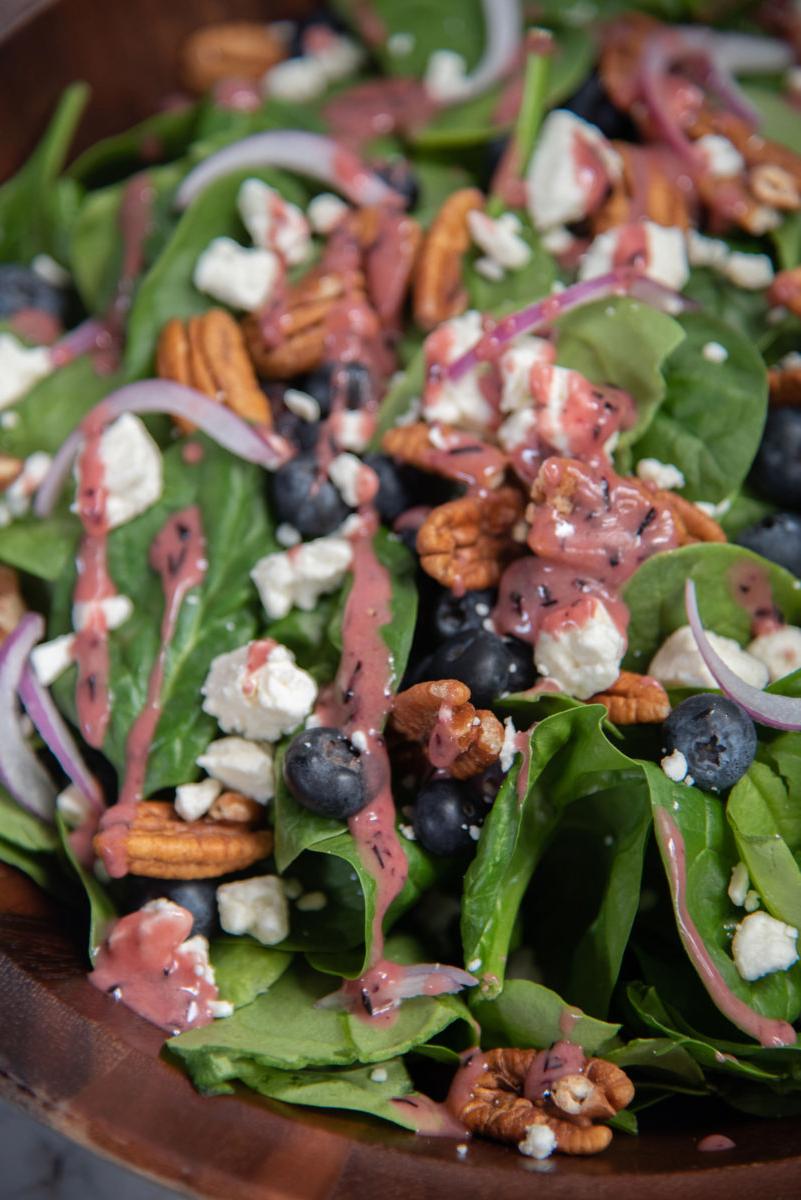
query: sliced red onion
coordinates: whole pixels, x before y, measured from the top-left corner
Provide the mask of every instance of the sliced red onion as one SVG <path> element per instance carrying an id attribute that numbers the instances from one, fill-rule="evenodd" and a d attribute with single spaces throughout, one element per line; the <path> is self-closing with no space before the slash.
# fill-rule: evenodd
<path id="1" fill-rule="evenodd" d="M 706 665 L 723 692 L 743 708 L 755 721 L 774 728 L 796 731 L 801 730 L 801 700 L 769 693 L 744 682 L 723 660 L 714 649 L 706 635 L 699 613 L 694 582 L 688 578 L 685 585 L 685 603 L 688 619 L 701 655 Z"/>
<path id="2" fill-rule="evenodd" d="M 93 318 L 89 318 L 62 337 L 52 347 L 50 353 L 53 367 L 61 367 L 83 355 L 106 347 L 111 339 L 105 322 Z"/>
<path id="3" fill-rule="evenodd" d="M 640 94 L 658 134 L 677 154 L 693 174 L 701 165 L 697 154 L 670 112 L 662 92 L 662 84 L 673 66 L 695 52 L 685 44 L 676 30 L 659 30 L 645 39 L 641 58 L 638 81 Z"/>
<path id="4" fill-rule="evenodd" d="M 627 295 L 641 299 L 645 303 L 672 314 L 694 308 L 695 304 L 679 294 L 650 279 L 635 268 L 626 267 L 576 284 L 503 318 L 467 352 L 450 364 L 444 371 L 448 379 L 455 381 L 481 362 L 496 357 L 501 347 L 522 334 L 541 331 L 572 310 L 604 298 Z"/>
<path id="5" fill-rule="evenodd" d="M 754 74 L 779 73 L 791 66 L 794 60 L 793 50 L 790 45 L 778 39 L 733 32 L 715 30 L 700 26 L 678 26 L 678 31 L 686 44 L 709 55 L 721 71 L 739 74 Z"/>
<path id="6" fill-rule="evenodd" d="M 44 635 L 44 620 L 39 614 L 27 613 L 0 646 L 0 781 L 20 805 L 45 821 L 52 822 L 55 809 L 56 787 L 27 741 L 23 733 L 17 699 L 17 695 L 31 649 Z"/>
<path id="7" fill-rule="evenodd" d="M 399 967 L 387 980 L 382 980 L 379 989 L 370 988 L 370 998 L 374 1006 L 372 1011 L 377 1015 L 397 1007 L 405 1000 L 423 996 L 433 996 L 456 993 L 468 987 L 476 986 L 479 981 L 467 971 L 454 966 L 429 963 L 420 963 Z M 369 971 L 364 980 L 346 980 L 342 987 L 318 1000 L 315 1007 L 329 1009 L 359 1010 L 363 1012 L 364 1007 L 362 983 L 371 977 Z"/>
<path id="8" fill-rule="evenodd" d="M 485 35 L 484 53 L 471 74 L 464 77 L 460 86 L 455 86 L 449 92 L 447 104 L 462 103 L 482 94 L 506 75 L 518 57 L 522 38 L 522 15 L 519 0 L 484 0 L 482 5 Z"/>
<path id="9" fill-rule="evenodd" d="M 29 662 L 23 670 L 18 691 L 19 697 L 38 732 L 69 778 L 97 812 L 104 811 L 101 789 L 85 763 L 78 747 L 46 688 L 42 685 Z"/>
<path id="10" fill-rule="evenodd" d="M 193 389 L 169 381 L 147 380 L 124 386 L 103 399 L 84 419 L 103 420 L 108 424 L 124 413 L 162 413 L 187 419 L 223 447 L 244 460 L 255 463 L 268 470 L 274 470 L 293 456 L 294 450 L 290 443 L 279 435 L 246 422 L 224 405 Z M 69 436 L 59 450 L 37 493 L 33 511 L 39 517 L 49 516 L 55 504 L 83 439 L 82 427 L 78 426 Z"/>
<path id="11" fill-rule="evenodd" d="M 203 161 L 188 174 L 179 187 L 176 198 L 177 208 L 184 209 L 214 181 L 235 171 L 268 167 L 277 167 L 312 177 L 340 192 L 355 205 L 399 204 L 399 194 L 367 167 L 355 152 L 330 137 L 304 131 L 279 130 L 255 134 L 228 145 Z"/>

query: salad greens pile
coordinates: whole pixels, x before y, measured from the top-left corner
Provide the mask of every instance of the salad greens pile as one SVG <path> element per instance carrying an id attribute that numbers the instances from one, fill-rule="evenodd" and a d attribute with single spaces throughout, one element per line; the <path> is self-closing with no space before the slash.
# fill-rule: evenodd
<path id="1" fill-rule="evenodd" d="M 730 994 L 760 1017 L 791 1023 L 801 1020 L 801 964 L 744 979 L 731 956 L 732 935 L 744 915 L 728 892 L 733 870 L 742 862 L 762 912 L 801 929 L 801 732 L 758 724 L 755 760 L 728 793 L 705 792 L 662 771 L 663 737 L 659 724 L 613 725 L 603 703 L 536 687 L 499 695 L 491 709 L 519 730 L 512 762 L 489 777 L 493 797 L 469 854 L 438 857 L 411 833 L 418 777 L 396 746 L 393 787 L 408 877 L 385 914 L 386 957 L 394 963 L 449 962 L 465 967 L 477 984 L 456 994 L 415 995 L 382 1022 L 317 1002 L 371 966 L 382 909 L 379 883 L 347 822 L 312 812 L 297 799 L 281 771 L 290 736 L 275 747 L 275 793 L 265 812 L 275 840 L 272 857 L 248 873 L 282 875 L 290 897 L 288 934 L 274 946 L 220 932 L 209 948 L 218 993 L 234 1012 L 182 1033 L 167 1045 L 204 1092 L 228 1092 L 238 1083 L 285 1103 L 353 1110 L 415 1129 L 409 1109 L 394 1103 L 438 1070 L 447 1076 L 470 1046 L 547 1047 L 564 1036 L 564 1012 L 577 1009 L 570 1037 L 631 1073 L 638 1092 L 631 1110 L 612 1123 L 636 1133 L 636 1111 L 673 1095 L 716 1097 L 750 1114 L 801 1114 L 801 1045 L 761 1045 L 716 1009 L 686 950 L 687 915 Z M 249 135 L 280 129 L 332 134 L 326 106 L 376 77 L 421 80 L 444 37 L 469 74 L 485 51 L 484 5 L 477 0 L 373 0 L 386 36 L 345 76 L 304 101 L 268 94 L 240 108 L 213 92 L 161 112 L 67 160 L 88 93 L 83 83 L 68 88 L 33 156 L 0 190 L 0 263 L 60 268 L 72 326 L 102 325 L 119 298 L 125 251 L 119 225 L 131 180 L 146 171 L 152 209 L 114 358 L 59 350 L 74 334 L 54 340 L 50 370 L 5 401 L 0 416 L 0 455 L 28 463 L 33 455 L 53 455 L 108 393 L 155 376 L 157 343 L 165 324 L 221 307 L 194 285 L 196 263 L 215 237 L 250 245 L 237 202 L 243 180 L 257 178 L 302 210 L 325 188 L 307 175 L 280 165 L 245 166 L 216 178 L 180 212 L 176 190 L 198 164 Z M 163 486 L 159 501 L 108 534 L 108 571 L 132 614 L 109 634 L 110 723 L 92 764 L 110 804 L 125 773 L 130 730 L 145 705 L 162 634 L 163 584 L 147 565 L 150 546 L 170 515 L 197 505 L 205 534 L 206 576 L 180 614 L 164 663 L 159 719 L 147 759 L 144 797 L 166 800 L 200 775 L 196 762 L 219 733 L 201 698 L 212 659 L 260 638 L 284 645 L 320 688 L 331 687 L 339 668 L 350 577 L 311 607 L 268 619 L 249 575 L 257 560 L 285 549 L 267 475 L 202 432 L 191 435 L 203 453 L 192 461 L 166 415 L 147 415 L 144 423 L 162 453 Z M 549 328 L 558 366 L 630 394 L 635 414 L 614 447 L 615 472 L 635 478 L 644 459 L 676 467 L 683 500 L 704 505 L 732 540 L 782 506 L 749 481 L 768 415 L 768 370 L 789 370 L 787 355 L 801 345 L 800 319 L 761 288 L 742 288 L 712 267 L 695 265 L 674 306 L 621 290 L 557 316 Z M 556 253 L 521 192 L 515 204 L 491 190 L 499 144 L 515 138 L 524 164 L 536 149 L 548 111 L 571 103 L 594 80 L 603 31 L 593 4 L 542 1 L 535 19 L 554 36 L 550 60 L 522 53 L 517 111 L 501 112 L 509 80 L 500 77 L 479 95 L 434 109 L 421 124 L 363 138 L 358 150 L 365 163 L 406 163 L 416 185 L 408 212 L 426 231 L 450 194 L 469 185 L 487 192 L 489 214 L 513 213 L 529 254 L 524 266 L 493 276 L 475 245 L 461 263 L 466 305 L 494 321 L 574 285 L 578 259 Z M 801 627 L 801 583 L 787 568 L 732 541 L 676 545 L 642 561 L 620 589 L 630 616 L 623 669 L 643 674 L 667 637 L 686 624 L 685 583 L 695 582 L 704 627 L 743 646 L 753 637 L 752 621 L 728 582 L 736 569 L 761 571 L 784 624 Z M 35 815 L 0 787 L 0 857 L 67 905 L 85 909 L 93 962 L 117 917 L 138 907 L 124 880 L 109 880 L 77 852 L 68 814 Z M 26 606 L 45 615 L 48 640 L 72 635 L 81 527 L 68 486 L 49 514 L 3 509 L 0 562 L 17 572 Z M 380 631 L 391 655 L 394 691 L 420 681 L 436 595 L 409 543 L 384 522 L 372 545 L 391 582 L 391 618 Z M 394 335 L 395 370 L 384 386 L 369 451 L 379 452 L 384 432 L 418 418 L 427 376 L 425 331 L 407 316 Z M 725 252 L 769 257 L 776 271 L 801 270 L 801 210 L 761 234 L 715 229 Z M 800 153 L 798 116 L 781 71 L 764 71 L 745 86 L 767 136 Z M 602 5 L 604 22 L 635 8 L 664 21 L 714 20 L 714 5 L 687 0 Z M 52 698 L 72 730 L 79 728 L 74 663 L 52 681 Z M 683 838 L 687 867 L 683 898 L 677 894 L 663 813 Z M 0 269 L 0 336 L 40 346 L 4 306 Z M 757 37 L 751 6 L 725 5 L 726 28 Z M 801 700 L 800 668 L 772 681 L 768 691 Z M 363 3 L 339 0 L 334 12 L 357 37 Z M 304 266 L 288 268 L 293 283 L 325 252 L 321 234 Z M 282 380 L 265 385 L 277 413 L 286 383 Z M 581 219 L 569 236 L 587 246 L 589 226 Z M 68 782 L 48 755 L 54 793 Z M 669 690 L 672 704 L 707 688 Z"/>

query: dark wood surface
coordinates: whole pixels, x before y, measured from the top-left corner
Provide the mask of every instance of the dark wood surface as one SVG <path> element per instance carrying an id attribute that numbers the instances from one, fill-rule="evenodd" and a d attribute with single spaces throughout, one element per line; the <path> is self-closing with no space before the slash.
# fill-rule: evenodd
<path id="1" fill-rule="evenodd" d="M 785 1200 L 801 1195 L 801 1121 L 763 1122 L 716 1117 L 701 1124 L 682 1122 L 635 1138 L 617 1135 L 609 1152 L 589 1160 L 554 1158 L 541 1165 L 491 1143 L 473 1143 L 464 1161 L 458 1158 L 453 1141 L 415 1137 L 384 1124 L 274 1104 L 252 1096 L 200 1097 L 178 1068 L 161 1056 L 161 1033 L 87 983 L 78 929 L 16 871 L 0 866 L 0 1094 L 82 1144 L 190 1195 L 225 1200 L 428 1200 L 458 1194 L 460 1200 L 480 1200 L 496 1193 L 508 1200 L 529 1200 L 535 1187 L 550 1200 L 711 1200 L 735 1195 Z M 700 1135 L 726 1131 L 737 1141 L 736 1149 L 723 1154 L 700 1153 L 695 1147 Z"/>

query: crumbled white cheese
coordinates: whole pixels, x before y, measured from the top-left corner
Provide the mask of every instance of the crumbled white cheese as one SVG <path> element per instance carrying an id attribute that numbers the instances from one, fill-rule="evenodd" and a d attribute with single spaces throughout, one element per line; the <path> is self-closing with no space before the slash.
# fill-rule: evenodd
<path id="1" fill-rule="evenodd" d="M 328 466 L 328 475 L 344 501 L 350 508 L 357 508 L 362 498 L 364 472 L 371 470 L 363 464 L 359 458 L 350 452 L 343 452 L 332 459 Z"/>
<path id="2" fill-rule="evenodd" d="M 574 223 L 588 215 L 588 192 L 579 157 L 575 154 L 575 139 L 582 139 L 597 155 L 610 181 L 619 178 L 622 165 L 620 157 L 598 128 L 565 110 L 554 110 L 545 118 L 526 172 L 527 209 L 536 229 L 546 230 Z"/>
<path id="3" fill-rule="evenodd" d="M 98 610 L 102 611 L 104 625 L 107 630 L 114 630 L 123 625 L 133 615 L 134 607 L 130 598 L 121 594 L 116 594 L 99 600 L 74 602 L 72 609 L 72 620 L 75 631 L 80 632 L 89 622 L 94 612 Z"/>
<path id="4" fill-rule="evenodd" d="M 240 793 L 264 805 L 273 796 L 275 787 L 272 748 L 240 737 L 231 736 L 213 741 L 196 761 L 197 765 L 225 787 Z"/>
<path id="5" fill-rule="evenodd" d="M 749 890 L 744 901 L 744 909 L 749 913 L 756 911 L 759 907 L 760 903 L 760 898 L 758 894 L 755 890 Z"/>
<path id="6" fill-rule="evenodd" d="M 199 820 L 206 814 L 222 791 L 222 787 L 218 779 L 208 778 L 198 782 L 177 786 L 174 806 L 176 811 L 183 820 L 189 822 Z"/>
<path id="7" fill-rule="evenodd" d="M 663 757 L 660 762 L 661 769 L 666 776 L 674 782 L 681 782 L 685 780 L 687 776 L 688 766 L 685 755 L 679 750 L 675 749 L 672 753 Z"/>
<path id="8" fill-rule="evenodd" d="M 297 529 L 287 522 L 282 522 L 276 528 L 275 533 L 276 541 L 282 546 L 286 548 L 290 548 L 299 544 L 302 540 L 301 535 Z"/>
<path id="9" fill-rule="evenodd" d="M 645 482 L 653 483 L 657 488 L 666 490 L 679 489 L 685 486 L 685 477 L 678 467 L 670 463 L 664 463 L 654 458 L 644 458 L 639 460 L 636 466 L 637 477 Z"/>
<path id="10" fill-rule="evenodd" d="M 481 969 L 482 961 L 480 956 L 469 961 L 466 965 L 466 970 L 471 973 L 474 973 Z"/>
<path id="11" fill-rule="evenodd" d="M 427 382 L 423 399 L 423 416 L 427 422 L 440 422 L 471 432 L 484 432 L 493 419 L 493 409 L 482 391 L 479 371 L 474 369 L 467 372 L 456 382 L 443 378 Z M 474 310 L 469 310 L 463 314 L 442 323 L 425 341 L 424 347 L 427 364 L 447 365 L 455 361 L 474 346 L 484 334 L 482 314 Z"/>
<path id="12" fill-rule="evenodd" d="M 484 278 L 492 282 L 501 282 L 505 277 L 506 273 L 503 267 L 495 260 L 485 256 L 481 256 L 474 261 L 473 266 L 476 272 Z"/>
<path id="13" fill-rule="evenodd" d="M 510 453 L 518 447 L 530 441 L 532 433 L 536 426 L 536 415 L 532 407 L 512 413 L 502 424 L 495 433 L 499 444 L 506 453 Z"/>
<path id="14" fill-rule="evenodd" d="M 50 349 L 46 347 L 27 347 L 18 339 L 10 333 L 0 333 L 0 409 L 6 408 L 28 392 L 32 386 L 51 372 L 53 368 Z"/>
<path id="15" fill-rule="evenodd" d="M 457 101 L 462 98 L 466 79 L 468 74 L 466 61 L 462 55 L 454 51 L 440 48 L 429 57 L 424 77 L 424 84 L 427 92 L 433 99 L 445 104 Z"/>
<path id="16" fill-rule="evenodd" d="M 747 652 L 765 665 L 769 673 L 770 681 L 773 682 L 798 669 L 801 665 L 801 628 L 793 626 L 783 626 L 779 629 L 759 636 L 752 641 L 747 648 Z"/>
<path id="17" fill-rule="evenodd" d="M 14 519 L 26 514 L 30 509 L 34 495 L 49 470 L 52 460 L 49 454 L 42 452 L 35 452 L 25 459 L 21 471 L 10 485 L 5 489 L 0 500 L 0 524 L 7 525 Z"/>
<path id="18" fill-rule="evenodd" d="M 534 1124 L 527 1127 L 524 1139 L 517 1145 L 521 1154 L 540 1160 L 548 1158 L 555 1150 L 557 1146 L 557 1140 L 556 1135 L 549 1125 L 542 1124 Z"/>
<path id="19" fill-rule="evenodd" d="M 323 192 L 314 197 L 308 205 L 306 214 L 312 229 L 318 234 L 327 235 L 342 221 L 349 211 L 347 203 L 333 193 Z"/>
<path id="20" fill-rule="evenodd" d="M 747 916 L 737 927 L 732 943 L 732 955 L 738 972 L 743 979 L 750 982 L 776 972 L 788 970 L 798 959 L 797 944 L 798 930 L 760 910 Z"/>
<path id="21" fill-rule="evenodd" d="M 721 364 L 728 360 L 728 350 L 721 344 L 714 341 L 710 341 L 705 344 L 702 349 L 702 355 L 706 360 L 715 364 Z"/>
<path id="22" fill-rule="evenodd" d="M 680 291 L 689 279 L 689 273 L 684 232 L 677 227 L 666 227 L 645 219 L 642 223 L 644 234 L 644 250 L 641 270 L 645 276 L 674 291 Z M 579 280 L 588 280 L 607 273 L 614 267 L 619 240 L 622 235 L 620 228 L 613 228 L 598 235 L 581 258 L 579 269 Z"/>
<path id="23" fill-rule="evenodd" d="M 390 35 L 387 41 L 387 48 L 392 56 L 399 57 L 405 56 L 413 51 L 416 41 L 415 36 L 411 32 L 399 31 Z"/>
<path id="24" fill-rule="evenodd" d="M 234 651 L 219 655 L 212 661 L 203 689 L 203 709 L 216 718 L 224 732 L 243 735 L 252 740 L 273 742 L 292 731 L 305 720 L 312 708 L 317 695 L 317 686 L 311 675 L 297 667 L 292 652 L 282 645 L 274 645 L 261 665 L 249 669 L 248 660 L 260 643 L 251 643 Z"/>
<path id="25" fill-rule="evenodd" d="M 517 733 L 512 717 L 506 717 L 504 723 L 504 737 L 499 760 L 501 769 L 505 774 L 510 770 L 518 751 L 516 743 Z"/>
<path id="26" fill-rule="evenodd" d="M 407 840 L 412 841 L 416 841 L 416 835 L 413 826 L 408 824 L 399 824 L 399 830 L 402 836 Z"/>
<path id="27" fill-rule="evenodd" d="M 196 934 L 186 940 L 177 947 L 175 953 L 190 958 L 193 962 L 194 973 L 198 977 L 202 978 L 209 984 L 215 985 L 215 971 L 209 960 L 209 943 L 205 936 Z"/>
<path id="28" fill-rule="evenodd" d="M 531 411 L 531 371 L 536 366 L 552 365 L 555 358 L 555 347 L 544 338 L 527 335 L 516 339 L 513 345 L 503 352 L 498 361 L 502 386 L 500 408 L 502 412 L 512 412 L 522 409 Z"/>
<path id="29" fill-rule="evenodd" d="M 304 54 L 312 58 L 320 67 L 328 83 L 336 82 L 354 73 L 363 61 L 363 51 L 355 41 L 346 35 L 337 33 L 325 26 L 324 35 L 319 44 L 308 46 L 304 43 Z"/>
<path id="30" fill-rule="evenodd" d="M 217 237 L 210 242 L 197 261 L 193 276 L 194 286 L 200 291 L 236 309 L 255 311 L 265 304 L 280 276 L 281 270 L 278 257 L 270 251 L 257 248 L 245 248 L 229 237 Z"/>
<path id="31" fill-rule="evenodd" d="M 48 687 L 73 664 L 74 636 L 70 634 L 64 634 L 49 641 L 40 643 L 33 648 L 30 655 L 31 664 L 39 681 L 43 686 Z"/>
<path id="32" fill-rule="evenodd" d="M 39 277 L 52 286 L 58 288 L 65 288 L 70 284 L 71 278 L 70 273 L 53 258 L 49 254 L 42 253 L 35 256 L 31 263 L 31 268 Z"/>
<path id="33" fill-rule="evenodd" d="M 213 1018 L 218 1019 L 230 1017 L 234 1012 L 234 1005 L 229 1001 L 217 999 L 208 1002 L 208 1010 Z"/>
<path id="34" fill-rule="evenodd" d="M 298 910 L 308 912 L 314 912 L 321 911 L 327 906 L 328 900 L 327 896 L 321 891 L 306 892 L 298 898 L 296 902 L 296 906 Z"/>
<path id="35" fill-rule="evenodd" d="M 278 619 L 284 616 L 295 606 L 309 612 L 315 608 L 320 596 L 336 590 L 341 584 L 352 561 L 351 543 L 344 538 L 329 536 L 307 542 L 288 552 L 273 553 L 258 561 L 250 573 L 268 617 Z"/>
<path id="36" fill-rule="evenodd" d="M 283 880 L 284 888 L 284 892 L 288 900 L 297 900 L 303 893 L 303 887 L 300 881 L 295 878 L 288 878 Z"/>
<path id="37" fill-rule="evenodd" d="M 76 828 L 82 825 L 88 818 L 92 810 L 92 804 L 76 785 L 70 784 L 56 796 L 56 807 L 59 814 L 70 827 Z"/>
<path id="38" fill-rule="evenodd" d="M 337 414 L 335 435 L 338 446 L 342 449 L 360 453 L 367 447 L 374 427 L 370 414 L 362 410 L 343 410 Z"/>
<path id="39" fill-rule="evenodd" d="M 303 391 L 293 388 L 287 388 L 284 393 L 283 402 L 288 410 L 305 422 L 313 423 L 320 420 L 320 407 L 318 402 L 314 397 Z"/>
<path id="40" fill-rule="evenodd" d="M 363 730 L 357 729 L 350 734 L 350 740 L 353 746 L 361 753 L 367 753 L 369 744 L 367 735 Z"/>
<path id="41" fill-rule="evenodd" d="M 743 907 L 750 888 L 750 882 L 747 866 L 742 862 L 738 862 L 732 869 L 727 892 L 729 898 L 733 904 L 739 907 Z"/>
<path id="42" fill-rule="evenodd" d="M 252 178 L 243 182 L 239 190 L 237 201 L 239 213 L 256 247 L 262 250 L 271 252 L 290 266 L 301 264 L 307 259 L 311 249 L 311 238 L 309 222 L 300 208 L 282 197 L 278 191 L 258 179 Z"/>
<path id="43" fill-rule="evenodd" d="M 700 151 L 705 161 L 708 173 L 715 177 L 725 178 L 738 175 L 743 169 L 745 164 L 741 154 L 730 140 L 720 135 L 712 134 L 707 134 L 698 139 L 694 144 L 695 151 Z"/>
<path id="44" fill-rule="evenodd" d="M 719 268 L 726 260 L 730 253 L 729 247 L 725 241 L 708 237 L 691 228 L 685 234 L 688 260 L 693 267 L 706 267 Z"/>
<path id="45" fill-rule="evenodd" d="M 564 226 L 555 226 L 554 228 L 544 231 L 541 238 L 541 244 L 548 253 L 556 257 L 566 254 L 571 250 L 576 240 L 575 236 Z"/>
<path id="46" fill-rule="evenodd" d="M 652 676 L 666 687 L 716 688 L 717 684 L 703 661 L 690 626 L 684 625 L 669 635 L 648 666 L 647 674 Z M 707 631 L 707 637 L 713 648 L 730 668 L 743 680 L 755 687 L 762 688 L 768 681 L 768 671 L 764 664 L 742 649 L 735 640 Z"/>
<path id="47" fill-rule="evenodd" d="M 289 909 L 281 877 L 267 875 L 224 884 L 218 887 L 216 893 L 221 926 L 226 932 L 236 935 L 249 934 L 265 945 L 274 945 L 284 940 L 289 932 Z"/>
<path id="48" fill-rule="evenodd" d="M 521 224 L 519 219 L 514 213 L 504 213 L 495 219 L 480 210 L 474 210 L 468 213 L 467 222 L 471 237 L 476 246 L 493 262 L 506 271 L 516 271 L 525 266 L 531 259 L 531 246 L 520 236 Z"/>
<path id="49" fill-rule="evenodd" d="M 104 430 L 100 440 L 99 452 L 103 465 L 103 483 L 106 493 L 105 517 L 109 528 L 113 529 L 139 516 L 159 500 L 163 489 L 162 457 L 158 447 L 139 417 L 126 412 Z M 77 511 L 74 503 L 71 511 Z"/>
<path id="50" fill-rule="evenodd" d="M 370 1076 L 371 1081 L 380 1084 L 387 1082 L 388 1078 L 388 1073 L 386 1069 L 382 1067 L 376 1067 L 371 1071 Z"/>
<path id="51" fill-rule="evenodd" d="M 534 655 L 535 664 L 540 675 L 552 678 L 568 694 L 580 699 L 587 699 L 614 683 L 620 672 L 620 664 L 626 648 L 626 641 L 602 601 L 592 596 L 583 606 L 584 612 L 581 616 L 567 614 L 561 624 L 554 623 L 550 629 L 541 629 L 535 642 Z M 554 613 L 555 618 L 559 613 L 558 608 Z"/>
<path id="52" fill-rule="evenodd" d="M 738 252 L 731 252 L 723 264 L 722 272 L 729 281 L 740 288 L 751 290 L 760 290 L 765 289 L 772 283 L 774 276 L 774 267 L 768 255 Z"/>
<path id="53" fill-rule="evenodd" d="M 328 80 L 322 64 L 310 55 L 285 60 L 272 67 L 263 77 L 262 84 L 266 95 L 291 103 L 303 103 L 315 100 L 326 90 Z"/>
<path id="54" fill-rule="evenodd" d="M 702 512 L 716 520 L 727 513 L 731 507 L 732 502 L 732 498 L 727 498 L 717 504 L 704 501 L 694 501 L 696 507 Z"/>

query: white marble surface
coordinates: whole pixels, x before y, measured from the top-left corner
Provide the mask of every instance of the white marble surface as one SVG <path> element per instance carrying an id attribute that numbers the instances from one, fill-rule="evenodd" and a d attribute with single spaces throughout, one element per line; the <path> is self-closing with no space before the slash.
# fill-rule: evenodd
<path id="1" fill-rule="evenodd" d="M 13 1106 L 0 1102 L 0 1200 L 177 1200 L 177 1194 L 160 1187 L 130 1172 L 99 1158 L 60 1135 L 38 1124 Z"/>

